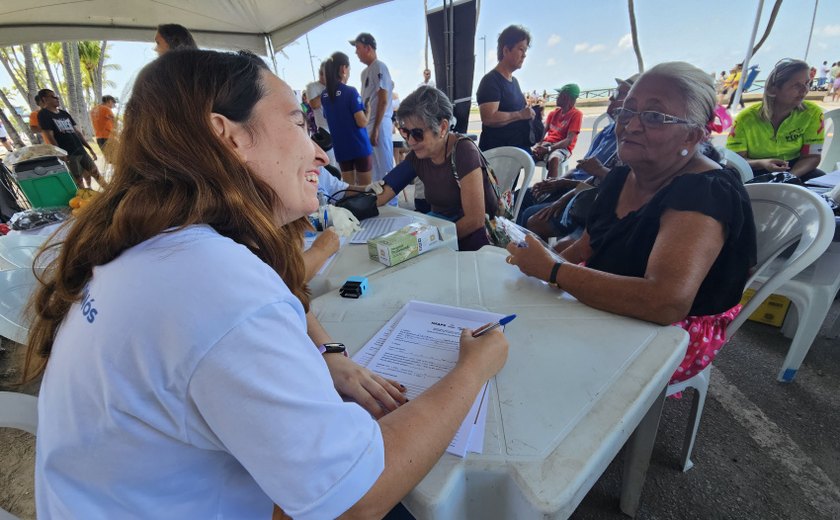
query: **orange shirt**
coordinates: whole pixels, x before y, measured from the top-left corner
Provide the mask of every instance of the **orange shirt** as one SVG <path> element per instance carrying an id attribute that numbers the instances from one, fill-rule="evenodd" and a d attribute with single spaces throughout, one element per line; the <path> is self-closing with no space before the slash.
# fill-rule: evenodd
<path id="1" fill-rule="evenodd" d="M 29 121 L 30 127 L 37 128 L 35 129 L 40 129 L 38 121 L 38 114 L 40 110 L 36 110 L 30 113 Z"/>
<path id="2" fill-rule="evenodd" d="M 91 117 L 95 135 L 96 138 L 109 138 L 114 126 L 114 115 L 111 109 L 104 105 L 100 104 L 91 111 Z"/>

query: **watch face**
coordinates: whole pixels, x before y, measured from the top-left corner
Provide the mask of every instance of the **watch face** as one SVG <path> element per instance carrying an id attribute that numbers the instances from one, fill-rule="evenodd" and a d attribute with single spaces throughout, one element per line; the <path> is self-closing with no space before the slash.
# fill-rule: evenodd
<path id="1" fill-rule="evenodd" d="M 347 350 L 343 343 L 324 343 L 323 346 L 325 350 L 324 353 L 343 353 Z"/>

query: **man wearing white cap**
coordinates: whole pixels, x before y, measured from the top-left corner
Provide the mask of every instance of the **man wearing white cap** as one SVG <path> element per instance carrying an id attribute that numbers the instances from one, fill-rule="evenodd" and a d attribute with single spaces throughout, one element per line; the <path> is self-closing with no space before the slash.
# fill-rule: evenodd
<path id="1" fill-rule="evenodd" d="M 392 133 L 392 120 L 393 110 L 392 101 L 393 83 L 387 66 L 377 58 L 377 45 L 373 36 L 368 33 L 361 33 L 349 43 L 356 48 L 356 55 L 366 67 L 361 74 L 361 80 L 362 84 L 361 95 L 368 117 L 368 133 L 373 150 L 373 167 L 372 172 L 374 181 L 380 180 L 394 167 Z"/>

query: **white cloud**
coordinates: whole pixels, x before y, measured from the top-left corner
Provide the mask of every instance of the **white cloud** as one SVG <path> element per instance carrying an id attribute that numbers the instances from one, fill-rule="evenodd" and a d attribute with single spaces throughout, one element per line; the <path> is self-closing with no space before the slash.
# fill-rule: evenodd
<path id="1" fill-rule="evenodd" d="M 551 67 L 557 65 L 557 63 L 556 59 L 552 57 L 547 60 L 546 65 L 547 67 Z"/>
<path id="2" fill-rule="evenodd" d="M 627 33 L 619 39 L 617 44 L 618 48 L 623 49 L 628 49 L 632 48 L 632 37 L 630 33 Z"/>
<path id="3" fill-rule="evenodd" d="M 602 52 L 606 50 L 607 49 L 606 45 L 602 44 L 598 44 L 591 46 L 588 50 L 589 53 L 593 53 Z"/>
<path id="4" fill-rule="evenodd" d="M 583 42 L 581 43 L 575 44 L 573 48 L 573 52 L 578 53 L 583 52 L 589 49 L 592 46 L 587 42 Z"/>
<path id="5" fill-rule="evenodd" d="M 819 28 L 817 32 L 825 36 L 840 36 L 840 24 L 836 24 L 834 25 L 827 25 Z"/>
<path id="6" fill-rule="evenodd" d="M 553 34 L 548 38 L 547 47 L 551 47 L 555 46 L 561 42 L 562 40 L 561 36 L 557 34 Z"/>

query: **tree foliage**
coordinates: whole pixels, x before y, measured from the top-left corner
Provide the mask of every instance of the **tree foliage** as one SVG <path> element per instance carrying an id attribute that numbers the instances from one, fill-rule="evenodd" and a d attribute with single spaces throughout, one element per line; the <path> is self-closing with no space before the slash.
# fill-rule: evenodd
<path id="1" fill-rule="evenodd" d="M 26 103 L 30 110 L 38 110 L 33 98 L 39 89 L 48 88 L 56 92 L 61 98 L 63 107 L 71 113 L 88 136 L 93 134 L 87 109 L 100 101 L 104 88 L 116 86 L 113 82 L 107 80 L 107 71 L 120 68 L 115 64 L 108 64 L 108 41 L 73 41 L 69 42 L 14 46 L 0 48 L 0 61 L 12 80 L 12 88 Z M 13 125 L 32 137 L 27 120 L 17 113 L 9 98 L 12 93 L 7 90 L 0 98 Z"/>

